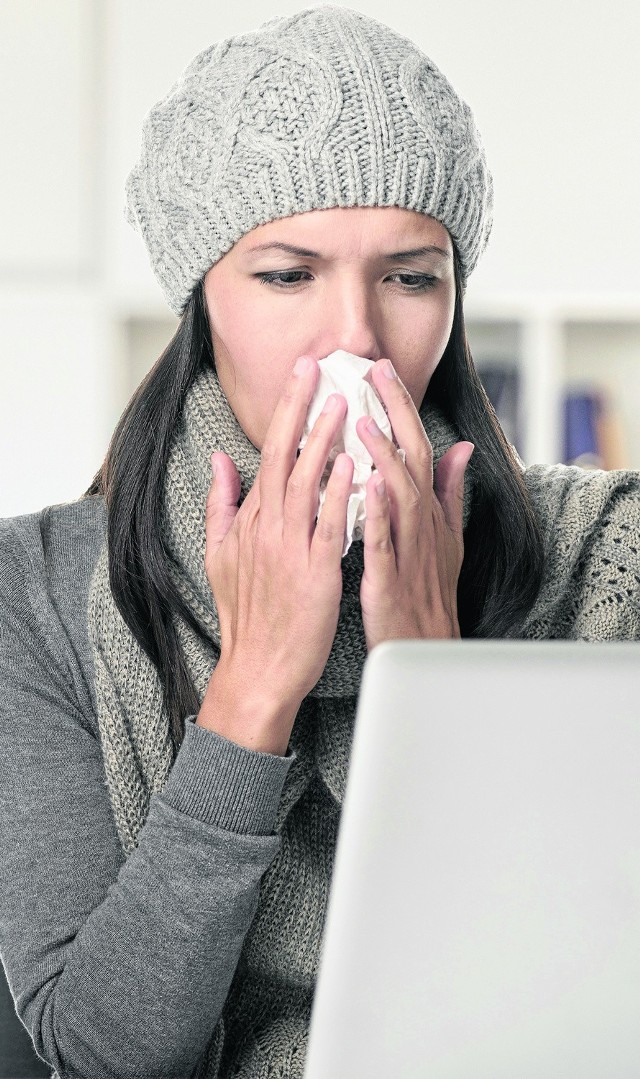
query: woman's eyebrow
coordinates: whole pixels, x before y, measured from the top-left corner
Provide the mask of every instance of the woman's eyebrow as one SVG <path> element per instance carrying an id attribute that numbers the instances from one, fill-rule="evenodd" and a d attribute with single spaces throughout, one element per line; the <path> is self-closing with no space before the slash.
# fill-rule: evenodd
<path id="1" fill-rule="evenodd" d="M 435 245 L 427 245 L 382 256 L 385 261 L 394 261 L 400 259 L 416 258 L 430 254 L 437 254 L 447 259 L 451 257 L 449 252 Z M 247 254 L 252 254 L 268 250 L 276 249 L 302 257 L 313 258 L 322 258 L 321 254 L 304 248 L 280 242 L 273 242 L 256 246 L 247 250 Z"/>

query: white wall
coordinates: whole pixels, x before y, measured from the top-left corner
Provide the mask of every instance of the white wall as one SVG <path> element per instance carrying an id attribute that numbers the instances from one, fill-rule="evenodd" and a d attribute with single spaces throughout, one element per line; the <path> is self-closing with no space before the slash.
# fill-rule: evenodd
<path id="1" fill-rule="evenodd" d="M 206 0 L 4 0 L 0 6 L 0 136 L 4 166 L 0 174 L 0 310 L 3 344 L 0 366 L 0 517 L 34 510 L 80 496 L 98 466 L 129 389 L 116 343 L 122 319 L 152 312 L 172 318 L 148 266 L 144 246 L 122 217 L 124 181 L 137 156 L 143 115 L 167 90 L 196 52 L 224 37 L 257 27 L 265 19 L 301 9 L 305 3 L 260 4 L 243 0 L 224 10 Z M 637 1 L 505 0 L 387 3 L 355 0 L 351 5 L 411 37 L 440 67 L 474 111 L 496 184 L 493 238 L 469 285 L 468 299 L 511 294 L 611 297 L 640 295 L 640 212 L 638 204 L 640 90 L 637 75 L 640 35 Z"/>

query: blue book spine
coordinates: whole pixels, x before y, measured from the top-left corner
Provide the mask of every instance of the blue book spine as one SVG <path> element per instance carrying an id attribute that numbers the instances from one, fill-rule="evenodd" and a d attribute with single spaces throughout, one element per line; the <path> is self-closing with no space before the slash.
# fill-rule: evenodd
<path id="1" fill-rule="evenodd" d="M 564 450 L 563 463 L 570 465 L 576 465 L 588 469 L 603 468 L 602 450 L 599 442 L 598 425 L 602 410 L 601 396 L 597 390 L 591 391 L 569 391 L 565 393 L 563 405 L 564 421 Z"/>

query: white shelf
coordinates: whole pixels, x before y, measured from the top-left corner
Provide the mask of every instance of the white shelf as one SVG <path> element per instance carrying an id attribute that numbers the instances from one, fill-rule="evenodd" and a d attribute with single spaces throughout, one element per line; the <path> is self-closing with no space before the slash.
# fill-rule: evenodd
<path id="1" fill-rule="evenodd" d="M 521 321 L 542 319 L 551 321 L 588 320 L 640 321 L 640 297 L 634 293 L 555 293 L 551 295 L 515 292 L 506 292 L 487 295 L 475 293 L 469 288 L 464 304 L 466 320 L 498 319 L 503 320 L 511 318 Z"/>

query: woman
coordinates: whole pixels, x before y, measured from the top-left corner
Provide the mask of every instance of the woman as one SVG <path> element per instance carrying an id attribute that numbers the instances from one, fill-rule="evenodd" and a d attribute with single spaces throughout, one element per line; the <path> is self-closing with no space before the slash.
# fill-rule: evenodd
<path id="1" fill-rule="evenodd" d="M 359 682 L 368 649 L 391 637 L 640 639 L 638 473 L 524 465 L 506 441 L 474 369 L 465 336 L 462 302 L 466 285 L 491 229 L 492 183 L 471 113 L 434 65 L 406 38 L 355 11 L 324 5 L 276 20 L 201 52 L 145 121 L 142 154 L 127 183 L 127 217 L 142 235 L 169 305 L 182 318 L 174 338 L 132 398 L 114 434 L 104 465 L 81 500 L 2 522 L 2 846 L 0 948 L 18 1011 L 41 1057 L 62 1077 L 301 1076 Z M 358 433 L 376 468 L 367 484 L 365 536 L 341 558 L 353 460 L 338 455 L 317 520 L 319 482 L 347 403 L 338 393 L 298 457 L 297 448 L 322 358 L 339 349 L 374 361 L 372 381 L 388 413 L 394 440 L 358 421 Z"/>

